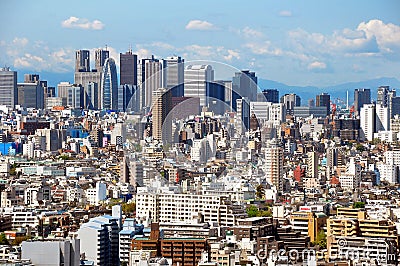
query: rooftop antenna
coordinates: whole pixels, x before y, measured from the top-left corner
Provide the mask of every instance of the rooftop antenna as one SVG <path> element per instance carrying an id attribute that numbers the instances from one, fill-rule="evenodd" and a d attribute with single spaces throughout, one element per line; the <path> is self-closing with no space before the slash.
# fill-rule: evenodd
<path id="1" fill-rule="evenodd" d="M 107 51 L 107 47 L 108 48 L 106 43 L 105 48 L 106 52 Z"/>
<path id="2" fill-rule="evenodd" d="M 349 107 L 349 92 L 347 89 L 346 96 L 346 108 L 348 111 Z"/>
<path id="3" fill-rule="evenodd" d="M 132 45 L 130 43 L 129 48 L 129 53 L 132 54 Z"/>

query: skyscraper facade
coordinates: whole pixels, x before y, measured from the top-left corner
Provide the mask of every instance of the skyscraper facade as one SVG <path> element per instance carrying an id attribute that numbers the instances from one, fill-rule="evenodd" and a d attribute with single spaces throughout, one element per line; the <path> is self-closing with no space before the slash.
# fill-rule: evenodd
<path id="1" fill-rule="evenodd" d="M 152 103 L 152 93 L 157 89 L 162 87 L 162 64 L 157 58 L 156 60 L 153 55 L 151 58 L 145 59 L 141 59 L 139 67 L 140 71 L 138 73 L 138 80 L 141 91 L 142 104 L 142 108 L 150 108 Z"/>
<path id="2" fill-rule="evenodd" d="M 171 137 L 172 127 L 171 119 L 168 118 L 168 114 L 171 110 L 172 104 L 172 94 L 171 90 L 168 90 L 164 88 L 160 88 L 153 92 L 152 115 L 152 133 L 153 139 L 161 141 L 164 143 L 171 141 Z"/>
<path id="3" fill-rule="evenodd" d="M 133 85 L 137 85 L 137 55 L 132 53 L 132 52 L 131 48 L 129 51 L 124 54 L 120 52 L 120 85 L 126 85 L 124 84 Z"/>
<path id="4" fill-rule="evenodd" d="M 18 99 L 17 90 L 17 73 L 16 71 L 12 71 L 7 67 L 3 68 L 0 68 L 0 105 L 4 105 L 8 107 L 9 108 L 14 108 L 15 104 L 17 104 Z"/>
<path id="5" fill-rule="evenodd" d="M 301 104 L 301 99 L 298 95 L 291 93 L 293 94 L 286 94 L 280 98 L 280 102 L 283 103 L 286 109 L 286 113 L 290 115 L 293 115 L 294 113 L 294 107 L 296 106 L 300 106 Z"/>
<path id="6" fill-rule="evenodd" d="M 276 89 L 267 89 L 263 90 L 261 95 L 265 98 L 262 98 L 261 101 L 265 101 L 275 103 L 279 103 L 279 91 Z"/>
<path id="7" fill-rule="evenodd" d="M 78 50 L 77 52 L 76 50 L 75 65 L 75 72 L 86 72 L 90 71 L 90 51 L 88 50 Z"/>
<path id="8" fill-rule="evenodd" d="M 97 49 L 95 52 L 95 69 L 99 72 L 101 72 L 104 65 L 106 61 L 109 57 L 109 51 L 107 50 Z"/>
<path id="9" fill-rule="evenodd" d="M 361 140 L 365 140 L 372 141 L 375 130 L 376 112 L 376 108 L 375 104 L 364 104 L 362 108 L 361 106 L 360 113 L 360 129 L 361 127 L 360 134 L 360 138 Z"/>
<path id="10" fill-rule="evenodd" d="M 184 93 L 185 97 L 196 97 L 200 98 L 200 106 L 208 106 L 208 100 L 207 93 L 209 90 L 210 83 L 214 81 L 214 71 L 211 65 L 190 65 L 185 68 L 184 75 Z"/>
<path id="11" fill-rule="evenodd" d="M 371 102 L 371 93 L 370 89 L 361 88 L 359 89 L 355 89 L 354 94 L 354 109 L 357 115 L 359 114 L 361 107 L 365 104 L 370 104 Z"/>
<path id="12" fill-rule="evenodd" d="M 326 93 L 322 93 L 322 94 L 316 96 L 316 107 L 326 107 L 328 116 L 330 113 L 330 95 Z"/>
<path id="13" fill-rule="evenodd" d="M 257 99 L 257 78 L 255 74 L 255 72 L 251 72 L 248 70 L 244 70 L 240 72 L 236 72 L 235 75 L 232 80 L 232 104 L 233 104 L 232 108 L 236 111 L 236 100 L 242 98 L 242 97 L 246 97 L 251 101 L 256 101 Z"/>
<path id="14" fill-rule="evenodd" d="M 118 84 L 116 66 L 114 59 L 108 58 L 105 62 L 103 67 L 101 79 L 101 98 L 102 96 L 101 107 L 103 109 L 117 109 L 118 103 Z"/>
<path id="15" fill-rule="evenodd" d="M 172 97 L 182 97 L 184 94 L 184 59 L 178 56 L 174 56 L 172 57 L 168 57 L 162 60 L 163 64 L 163 87 L 172 90 Z"/>
<path id="16" fill-rule="evenodd" d="M 270 143 L 269 143 L 265 150 L 265 170 L 267 181 L 268 181 L 275 186 L 278 192 L 281 192 L 283 189 L 283 164 L 284 160 L 283 153 L 283 148 L 278 146 L 276 143 L 272 142 Z"/>
<path id="17" fill-rule="evenodd" d="M 377 91 L 377 104 L 382 104 L 380 105 L 387 106 L 388 104 L 388 98 L 389 86 L 380 86 Z"/>

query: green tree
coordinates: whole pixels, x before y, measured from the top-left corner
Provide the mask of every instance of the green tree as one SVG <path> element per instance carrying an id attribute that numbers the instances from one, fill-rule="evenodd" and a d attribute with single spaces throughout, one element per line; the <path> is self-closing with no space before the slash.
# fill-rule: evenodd
<path id="1" fill-rule="evenodd" d="M 252 205 L 247 208 L 246 207 L 246 211 L 248 215 L 248 217 L 271 217 L 272 215 L 272 213 L 270 209 L 269 208 L 266 210 L 260 210 L 257 206 L 253 205 Z"/>
<path id="2" fill-rule="evenodd" d="M 317 245 L 322 248 L 326 248 L 327 244 L 327 238 L 325 233 L 324 230 L 320 230 L 318 233 L 316 238 L 314 242 L 312 243 L 315 245 Z"/>
<path id="3" fill-rule="evenodd" d="M 265 197 L 265 192 L 264 188 L 261 184 L 257 186 L 256 189 L 256 198 L 260 199 L 264 199 Z"/>
<path id="4" fill-rule="evenodd" d="M 362 152 L 366 149 L 365 148 L 362 144 L 357 144 L 356 146 L 356 150 L 360 152 Z"/>
<path id="5" fill-rule="evenodd" d="M 248 215 L 248 217 L 256 217 L 258 213 L 258 208 L 254 205 L 252 205 L 246 209 L 246 211 Z"/>
<path id="6" fill-rule="evenodd" d="M 9 245 L 9 243 L 6 237 L 5 233 L 1 233 L 0 236 L 0 245 Z"/>
<path id="7" fill-rule="evenodd" d="M 363 202 L 354 202 L 353 207 L 354 208 L 365 208 L 365 203 Z"/>
<path id="8" fill-rule="evenodd" d="M 136 210 L 136 204 L 134 203 L 126 203 L 122 204 L 122 211 L 126 214 L 133 214 Z"/>

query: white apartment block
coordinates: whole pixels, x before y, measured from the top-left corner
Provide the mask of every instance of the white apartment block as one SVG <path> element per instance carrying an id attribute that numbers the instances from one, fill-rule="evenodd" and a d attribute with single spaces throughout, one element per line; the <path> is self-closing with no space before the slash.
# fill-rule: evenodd
<path id="1" fill-rule="evenodd" d="M 397 172 L 398 167 L 397 165 L 387 164 L 377 164 L 377 167 L 379 171 L 380 175 L 380 181 L 385 181 L 391 184 L 399 183 L 398 182 L 398 170 Z"/>
<path id="2" fill-rule="evenodd" d="M 182 194 L 173 194 L 161 193 L 161 194 L 145 192 L 138 192 L 136 196 L 136 213 L 138 218 L 143 220 L 152 219 L 153 222 L 167 223 L 168 222 L 190 222 L 200 216 L 203 218 L 204 222 L 217 223 L 221 226 L 231 226 L 235 225 L 238 218 L 243 218 L 247 216 L 243 208 L 239 205 L 234 205 L 227 197 L 216 195 L 204 195 Z"/>
<path id="3" fill-rule="evenodd" d="M 386 164 L 395 165 L 400 166 L 400 150 L 393 150 L 391 151 L 387 151 L 384 153 Z"/>

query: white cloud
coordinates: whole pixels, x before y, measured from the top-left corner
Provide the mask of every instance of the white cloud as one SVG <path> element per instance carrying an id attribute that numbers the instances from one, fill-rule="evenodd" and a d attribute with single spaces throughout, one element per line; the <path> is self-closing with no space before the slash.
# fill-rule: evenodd
<path id="1" fill-rule="evenodd" d="M 101 21 L 97 20 L 89 21 L 88 19 L 84 18 L 80 18 L 72 16 L 67 19 L 61 22 L 62 27 L 67 28 L 73 28 L 89 30 L 102 30 L 104 27 L 105 26 Z"/>
<path id="2" fill-rule="evenodd" d="M 400 49 L 400 26 L 390 23 L 386 24 L 380 20 L 371 20 L 367 22 L 361 22 L 356 30 L 365 32 L 366 37 L 370 39 L 375 38 L 379 48 L 386 52 L 395 52 L 394 49 Z"/>
<path id="3" fill-rule="evenodd" d="M 232 61 L 232 59 L 240 59 L 240 57 L 239 52 L 234 50 L 228 49 L 227 52 L 228 54 L 222 57 L 227 61 Z"/>
<path id="4" fill-rule="evenodd" d="M 264 36 L 262 32 L 256 30 L 249 27 L 247 27 L 243 28 L 240 32 L 240 34 L 247 38 L 260 38 Z"/>
<path id="5" fill-rule="evenodd" d="M 292 16 L 292 12 L 288 10 L 283 10 L 279 12 L 279 15 L 283 17 L 291 17 Z"/>
<path id="6" fill-rule="evenodd" d="M 189 21 L 185 28 L 188 30 L 205 30 L 203 31 L 210 30 L 215 30 L 216 28 L 213 24 L 207 21 L 197 20 L 193 20 Z"/>
<path id="7" fill-rule="evenodd" d="M 250 49 L 251 52 L 258 55 L 266 55 L 279 56 L 283 55 L 283 53 L 282 49 L 278 48 L 274 48 L 270 47 L 272 46 L 270 41 L 265 41 L 262 43 L 258 43 L 254 42 L 245 44 L 244 46 L 249 49 Z"/>
<path id="8" fill-rule="evenodd" d="M 17 38 L 14 38 L 12 42 L 14 46 L 15 45 L 22 46 L 26 46 L 28 43 L 29 42 L 27 38 L 21 38 L 15 37 Z"/>
<path id="9" fill-rule="evenodd" d="M 327 65 L 323 62 L 317 61 L 315 61 L 313 62 L 308 65 L 308 69 L 313 70 L 317 69 L 318 70 L 326 69 L 327 67 Z"/>
<path id="10" fill-rule="evenodd" d="M 151 57 L 152 54 L 151 51 L 140 46 L 137 46 L 137 47 L 136 51 L 132 52 L 138 56 L 138 59 L 148 58 Z"/>

